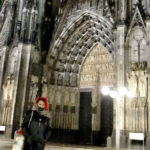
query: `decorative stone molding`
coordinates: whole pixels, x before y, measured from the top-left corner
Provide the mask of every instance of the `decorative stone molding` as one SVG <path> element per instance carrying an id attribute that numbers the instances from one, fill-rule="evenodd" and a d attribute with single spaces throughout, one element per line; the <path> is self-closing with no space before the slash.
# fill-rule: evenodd
<path id="1" fill-rule="evenodd" d="M 54 49 L 51 49 L 53 50 L 49 52 L 49 56 L 54 59 L 53 60 L 49 65 L 48 67 L 52 68 L 57 71 L 62 72 L 64 71 L 70 73 L 71 80 L 76 77 L 71 76 L 75 73 L 79 74 L 82 64 L 90 51 L 95 44 L 99 43 L 103 45 L 111 54 L 113 54 L 114 48 L 113 49 L 114 43 L 114 38 L 113 33 L 111 30 L 113 26 L 112 25 L 109 21 L 105 20 L 102 16 L 97 16 L 96 14 L 86 11 L 78 16 L 78 20 L 77 18 L 64 29 L 54 44 Z M 55 67 L 54 61 L 57 62 Z M 66 36 L 68 37 L 70 38 L 66 38 Z"/>

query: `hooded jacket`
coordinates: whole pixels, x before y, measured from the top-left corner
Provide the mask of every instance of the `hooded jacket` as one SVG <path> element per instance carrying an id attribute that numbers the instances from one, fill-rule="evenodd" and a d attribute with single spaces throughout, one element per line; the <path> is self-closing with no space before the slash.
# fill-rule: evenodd
<path id="1" fill-rule="evenodd" d="M 27 112 L 23 120 L 22 127 L 23 133 L 27 142 L 27 144 L 31 145 L 32 143 L 39 142 L 43 142 L 49 138 L 50 134 L 50 117 L 48 107 L 48 102 L 47 98 L 43 97 L 41 97 L 36 99 L 35 98 L 35 103 L 32 109 Z M 43 111 L 39 111 L 38 108 L 37 104 L 39 100 L 43 100 L 45 104 L 45 109 Z"/>

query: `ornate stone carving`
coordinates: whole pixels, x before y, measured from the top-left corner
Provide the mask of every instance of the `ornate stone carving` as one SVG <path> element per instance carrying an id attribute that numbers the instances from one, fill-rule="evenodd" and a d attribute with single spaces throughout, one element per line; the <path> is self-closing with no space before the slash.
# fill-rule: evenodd
<path id="1" fill-rule="evenodd" d="M 75 60 L 75 57 L 72 55 L 70 55 L 69 60 L 68 58 L 69 63 L 73 64 Z"/>
<path id="2" fill-rule="evenodd" d="M 33 63 L 39 64 L 40 60 L 40 58 L 39 51 L 35 50 L 32 52 L 32 59 Z"/>
<path id="3" fill-rule="evenodd" d="M 70 74 L 69 73 L 65 73 L 64 81 L 64 85 L 67 86 L 71 85 L 70 84 Z"/>
<path id="4" fill-rule="evenodd" d="M 0 13 L 0 30 L 2 28 L 4 21 L 6 17 L 6 13 L 8 5 L 8 0 L 5 0 L 3 3 Z"/>
<path id="5" fill-rule="evenodd" d="M 72 54 L 76 56 L 78 53 L 79 52 L 78 49 L 73 49 Z"/>
<path id="6" fill-rule="evenodd" d="M 14 77 L 12 76 L 8 76 L 6 80 L 6 82 L 3 86 L 3 98 L 4 102 L 9 101 L 11 102 L 9 103 L 12 103 L 14 91 Z"/>
<path id="7" fill-rule="evenodd" d="M 59 73 L 57 79 L 57 85 L 59 85 L 59 86 L 63 84 L 63 75 Z"/>
<path id="8" fill-rule="evenodd" d="M 136 92 L 138 92 L 137 89 L 138 87 L 136 86 L 140 86 L 139 87 L 139 93 L 136 93 L 136 96 L 142 97 L 146 97 L 147 95 L 147 73 L 144 71 L 131 71 L 131 74 L 129 74 L 131 75 L 127 74 L 127 78 L 128 88 L 133 91 Z M 138 83 L 139 81 L 139 85 Z"/>
<path id="9" fill-rule="evenodd" d="M 57 58 L 58 54 L 58 53 L 57 49 L 53 49 L 50 56 L 53 58 Z"/>
<path id="10" fill-rule="evenodd" d="M 65 64 L 67 60 L 67 55 L 65 53 L 61 53 L 59 58 L 61 59 L 59 60 L 63 61 L 61 62 Z"/>
<path id="11" fill-rule="evenodd" d="M 18 68 L 17 69 L 18 60 L 19 50 L 16 46 L 16 48 L 14 48 L 10 54 L 9 59 L 9 67 L 8 74 L 13 75 L 15 75 L 16 72 Z"/>
<path id="12" fill-rule="evenodd" d="M 83 65 L 81 69 L 80 85 L 81 87 L 88 86 L 92 87 L 95 86 L 97 77 L 96 71 L 97 73 L 98 69 L 100 73 L 100 80 L 101 86 L 111 86 L 113 84 L 114 80 L 114 67 L 113 63 L 112 58 L 107 50 L 98 45 L 96 45 L 88 56 Z"/>
<path id="13" fill-rule="evenodd" d="M 79 65 L 78 64 L 74 64 L 72 71 L 74 73 L 78 73 L 79 69 Z"/>
<path id="14" fill-rule="evenodd" d="M 42 78 L 42 86 L 43 84 L 42 89 L 42 96 L 47 97 L 48 95 L 48 86 L 47 79 L 44 75 Z"/>
<path id="15" fill-rule="evenodd" d="M 38 76 L 33 76 L 32 74 L 31 78 L 30 87 L 30 91 L 29 95 L 30 93 L 29 97 L 29 101 L 32 102 L 34 101 L 37 96 L 38 88 L 38 80 L 39 82 Z"/>
<path id="16" fill-rule="evenodd" d="M 64 70 L 64 64 L 58 61 L 56 66 L 56 70 L 59 70 L 57 71 L 63 72 Z"/>
<path id="17" fill-rule="evenodd" d="M 72 66 L 71 68 L 71 64 L 68 63 L 66 66 L 66 72 L 71 72 Z"/>
<path id="18" fill-rule="evenodd" d="M 148 93 L 147 88 L 148 90 L 147 85 L 147 73 L 143 71 L 140 71 L 139 82 L 139 88 L 140 94 L 139 92 L 140 97 L 146 97 L 147 95 L 147 91 Z"/>
<path id="19" fill-rule="evenodd" d="M 81 64 L 83 59 L 84 58 L 80 55 L 78 55 L 77 58 L 76 62 L 79 64 Z"/>
<path id="20" fill-rule="evenodd" d="M 73 74 L 71 75 L 70 84 L 71 86 L 76 87 L 77 85 L 77 74 Z"/>

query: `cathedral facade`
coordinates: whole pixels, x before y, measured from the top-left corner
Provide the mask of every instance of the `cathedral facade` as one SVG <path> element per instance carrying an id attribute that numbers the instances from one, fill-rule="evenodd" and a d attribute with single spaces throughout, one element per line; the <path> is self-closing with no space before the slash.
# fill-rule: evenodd
<path id="1" fill-rule="evenodd" d="M 102 95 L 101 88 L 105 86 L 115 89 L 122 86 L 136 93 L 134 98 L 121 97 L 120 106 L 120 132 L 121 146 L 124 147 L 128 146 L 127 140 L 130 132 L 140 132 L 144 133 L 147 147 L 150 140 L 150 94 L 149 96 L 150 87 L 150 4 L 149 0 L 1 0 L 0 7 L 0 104 L 0 124 L 6 125 L 6 135 L 13 136 L 14 131 L 19 128 L 24 114 L 32 105 L 35 98 L 39 96 L 48 97 L 50 105 L 52 134 L 54 141 L 60 141 L 58 137 L 62 137 L 64 142 L 115 146 L 116 116 L 116 100 Z"/>

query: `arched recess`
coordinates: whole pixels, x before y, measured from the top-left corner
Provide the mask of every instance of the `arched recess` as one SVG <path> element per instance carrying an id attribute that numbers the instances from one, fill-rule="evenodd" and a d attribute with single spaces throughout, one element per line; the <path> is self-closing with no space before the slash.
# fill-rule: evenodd
<path id="1" fill-rule="evenodd" d="M 100 89 L 105 86 L 110 87 L 114 87 L 115 81 L 114 60 L 112 56 L 102 45 L 98 44 L 96 44 L 91 50 L 90 52 L 83 63 L 82 66 L 80 73 L 80 82 L 79 86 L 81 91 L 80 106 L 81 109 L 82 107 L 82 111 L 80 111 L 79 115 L 82 121 L 80 122 L 79 123 L 81 130 L 85 131 L 85 133 L 81 131 L 80 134 L 85 134 L 84 138 L 90 136 L 88 133 L 90 125 L 91 125 L 91 130 L 92 134 L 93 142 L 97 144 L 106 144 L 106 141 L 107 137 L 112 135 L 113 125 L 113 101 L 110 97 L 101 95 L 100 93 Z M 91 112 L 87 104 L 88 102 L 91 107 Z M 82 130 L 82 124 L 86 124 L 88 126 L 84 126 Z M 85 96 L 88 94 L 90 95 L 91 92 L 91 99 L 90 96 Z M 83 101 L 87 102 L 86 103 L 86 104 L 82 102 Z M 89 116 L 91 116 L 91 120 L 90 120 Z M 87 119 L 84 118 L 88 117 Z M 91 90 L 86 90 L 89 89 Z M 85 120 L 86 122 L 83 121 Z"/>
<path id="2" fill-rule="evenodd" d="M 50 71 L 50 84 L 53 84 L 61 86 L 78 87 L 79 85 L 79 75 L 81 67 L 86 57 L 96 43 L 99 43 L 104 47 L 113 55 L 114 53 L 114 36 L 112 31 L 113 29 L 113 25 L 106 19 L 90 12 L 86 12 L 76 18 L 76 20 L 72 21 L 62 32 L 59 37 L 54 43 L 50 50 L 48 55 L 47 60 L 48 67 Z"/>
<path id="3" fill-rule="evenodd" d="M 126 114 L 125 119 L 126 121 L 125 126 L 126 130 L 131 131 L 142 132 L 146 132 L 147 130 L 148 123 L 147 119 L 148 117 L 147 113 L 148 109 L 147 102 L 147 91 L 148 87 L 147 78 L 147 71 L 148 73 L 147 67 L 148 57 L 147 36 L 146 27 L 139 10 L 136 6 L 135 12 L 128 30 L 126 40 L 126 52 L 125 50 L 126 60 L 125 64 L 126 68 L 126 87 L 130 90 L 134 91 L 135 93 L 135 98 L 130 99 L 130 101 L 127 97 L 126 102 Z M 144 124 L 141 123 L 144 122 Z"/>
<path id="4" fill-rule="evenodd" d="M 56 94 L 52 94 L 53 96 L 53 102 L 50 101 L 52 108 L 52 114 L 57 117 L 52 119 L 52 128 L 57 128 L 57 130 L 62 129 L 69 129 L 77 131 L 79 128 L 79 86 L 81 70 L 84 63 L 86 59 L 90 53 L 93 49 L 93 47 L 97 45 L 101 45 L 110 55 L 114 60 L 114 44 L 113 25 L 106 19 L 93 13 L 88 11 L 76 17 L 76 19 L 69 23 L 64 29 L 60 35 L 57 40 L 55 40 L 50 49 L 47 58 L 47 64 L 48 68 L 47 72 L 49 75 L 49 80 L 50 88 L 55 88 Z M 56 104 L 57 98 L 57 93 L 61 93 L 61 104 Z M 94 130 L 98 131 L 100 128 L 99 124 Z M 70 123 L 71 124 L 67 124 L 66 117 L 67 117 Z M 67 95 L 65 91 L 69 91 Z M 50 100 L 52 95 L 49 95 Z M 54 120 L 58 120 L 57 122 Z M 76 140 L 78 141 L 78 137 Z"/>

